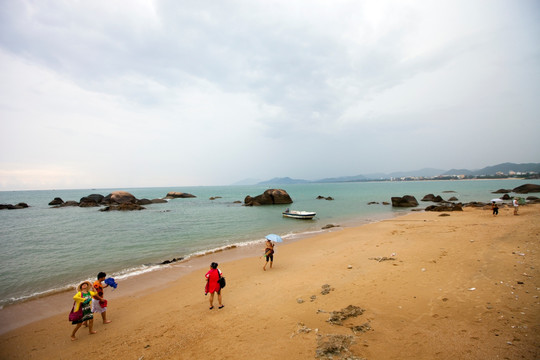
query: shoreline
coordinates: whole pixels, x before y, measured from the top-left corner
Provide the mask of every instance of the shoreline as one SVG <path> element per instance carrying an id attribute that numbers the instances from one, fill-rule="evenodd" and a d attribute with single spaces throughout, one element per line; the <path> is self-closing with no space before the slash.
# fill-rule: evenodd
<path id="1" fill-rule="evenodd" d="M 233 261 L 246 258 L 259 256 L 264 246 L 264 239 L 260 240 L 251 240 L 246 243 L 229 245 L 207 250 L 202 253 L 195 253 L 182 260 L 168 264 L 159 264 L 149 265 L 153 270 L 141 273 L 139 268 L 132 274 L 128 273 L 116 278 L 119 285 L 118 289 L 110 291 L 107 295 L 108 300 L 126 296 L 130 296 L 142 290 L 152 292 L 157 291 L 186 275 L 197 270 L 203 269 L 211 262 L 215 261 L 219 263 Z M 63 313 L 72 303 L 72 295 L 75 291 L 77 285 L 67 285 L 63 288 L 52 289 L 42 294 L 4 305 L 0 310 L 0 335 L 40 320 Z M 290 234 L 282 236 L 285 242 L 277 245 L 276 249 L 284 245 L 308 239 L 329 232 L 341 231 L 348 228 L 354 228 L 407 215 L 410 212 L 395 212 L 389 214 L 359 218 L 350 220 L 331 228 Z M 87 280 L 93 283 L 94 279 L 81 279 L 80 282 Z M 56 305 L 50 307 L 51 303 Z"/>
<path id="2" fill-rule="evenodd" d="M 137 265 L 119 271 L 112 274 L 107 273 L 109 277 L 114 277 L 119 283 L 123 283 L 129 279 L 138 277 L 147 274 L 158 273 L 172 266 L 179 266 L 199 257 L 210 257 L 217 253 L 232 250 L 238 248 L 251 248 L 255 246 L 263 246 L 264 239 L 252 240 L 235 243 L 221 246 L 209 249 L 204 249 L 187 255 L 180 260 L 166 264 L 160 263 Z M 391 213 L 366 216 L 350 219 L 335 227 L 330 229 L 323 229 L 299 232 L 282 235 L 282 238 L 288 243 L 309 237 L 315 236 L 326 231 L 334 231 L 341 228 L 355 227 L 395 217 L 406 215 L 406 213 L 392 212 Z M 75 290 L 79 283 L 86 280 L 93 282 L 96 279 L 81 279 L 77 283 L 67 284 L 61 287 L 47 290 L 13 299 L 10 299 L 0 307 L 0 335 L 4 332 L 2 326 L 2 311 L 21 304 L 51 297 Z M 173 258 L 167 260 L 172 260 Z"/>
<path id="3" fill-rule="evenodd" d="M 79 330 L 78 341 L 70 342 L 67 314 L 71 305 L 48 304 L 62 310 L 63 314 L 48 317 L 0 335 L 0 357 L 7 359 L 32 358 L 71 358 L 79 354 L 83 345 L 89 356 L 103 357 L 104 348 L 108 356 L 120 359 L 143 359 L 217 357 L 225 359 L 250 358 L 256 353 L 259 359 L 313 359 L 317 351 L 324 351 L 325 342 L 338 338 L 352 340 L 343 347 L 354 356 L 370 359 L 526 358 L 533 359 L 540 355 L 540 304 L 539 233 L 540 204 L 520 207 L 520 216 L 513 216 L 510 208 L 502 208 L 497 218 L 488 210 L 467 208 L 444 217 L 432 212 L 411 212 L 406 215 L 369 224 L 324 233 L 278 246 L 273 270 L 263 272 L 258 248 L 255 255 L 231 260 L 226 257 L 232 250 L 214 254 L 228 283 L 224 291 L 224 309 L 208 311 L 208 297 L 203 296 L 204 274 L 208 266 L 208 259 L 199 258 L 200 265 L 194 264 L 185 275 L 178 277 L 178 271 L 173 271 L 165 286 L 155 283 L 151 290 L 139 291 L 135 283 L 131 295 L 106 290 L 112 324 L 102 325 L 98 318 L 95 325 L 98 334 L 91 336 Z M 361 308 L 361 313 L 343 320 L 341 325 L 328 323 L 330 314 L 351 305 Z M 329 293 L 322 294 L 321 287 L 329 283 Z M 33 316 L 40 310 L 32 308 Z"/>

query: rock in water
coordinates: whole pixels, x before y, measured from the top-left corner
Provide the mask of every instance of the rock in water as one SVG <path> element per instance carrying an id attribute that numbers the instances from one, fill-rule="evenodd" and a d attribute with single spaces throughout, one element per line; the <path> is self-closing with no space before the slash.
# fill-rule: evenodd
<path id="1" fill-rule="evenodd" d="M 418 202 L 414 196 L 406 195 L 402 197 L 392 197 L 391 199 L 393 208 L 394 207 L 413 207 L 418 206 Z"/>
<path id="2" fill-rule="evenodd" d="M 255 197 L 247 196 L 244 201 L 244 205 L 247 206 L 273 205 L 274 204 L 288 204 L 293 203 L 292 199 L 286 191 L 282 189 L 268 189 L 262 194 Z"/>

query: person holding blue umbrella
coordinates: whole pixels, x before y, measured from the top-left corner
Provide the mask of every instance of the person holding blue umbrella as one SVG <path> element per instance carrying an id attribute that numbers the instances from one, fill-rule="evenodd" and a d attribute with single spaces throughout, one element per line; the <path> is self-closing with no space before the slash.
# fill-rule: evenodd
<path id="1" fill-rule="evenodd" d="M 273 264 L 274 245 L 273 241 L 278 242 L 282 242 L 282 238 L 278 235 L 274 234 L 270 234 L 266 236 L 265 250 L 264 255 L 266 259 L 265 265 L 263 266 L 263 270 L 266 271 L 266 265 L 267 267 L 269 260 L 270 262 L 270 268 L 272 268 Z"/>

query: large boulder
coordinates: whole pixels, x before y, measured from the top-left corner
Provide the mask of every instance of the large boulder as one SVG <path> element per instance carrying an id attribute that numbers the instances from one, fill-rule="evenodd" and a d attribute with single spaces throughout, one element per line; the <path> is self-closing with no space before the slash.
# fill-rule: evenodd
<path id="1" fill-rule="evenodd" d="M 103 195 L 99 194 L 92 194 L 85 197 L 99 204 L 100 203 L 103 201 L 104 197 Z M 81 200 L 82 202 L 82 199 Z"/>
<path id="2" fill-rule="evenodd" d="M 48 205 L 52 206 L 57 205 L 62 205 L 64 202 L 61 198 L 57 197 L 55 197 Z"/>
<path id="3" fill-rule="evenodd" d="M 171 191 L 166 195 L 165 199 L 185 198 L 194 198 L 197 196 L 188 193 L 178 192 Z"/>
<path id="4" fill-rule="evenodd" d="M 402 197 L 391 197 L 392 206 L 395 207 L 414 207 L 418 206 L 418 203 L 415 197 L 410 195 L 406 195 Z"/>
<path id="5" fill-rule="evenodd" d="M 513 189 L 513 192 L 520 194 L 526 194 L 532 192 L 540 192 L 540 185 L 532 184 L 524 184 L 526 185 L 522 185 Z"/>
<path id="6" fill-rule="evenodd" d="M 129 192 L 123 191 L 115 191 L 103 198 L 102 202 L 106 204 L 136 204 L 137 200 L 134 195 L 130 194 Z"/>
<path id="7" fill-rule="evenodd" d="M 81 207 L 95 207 L 99 206 L 99 205 L 104 198 L 104 196 L 99 194 L 93 194 L 88 196 L 80 198 L 79 205 Z"/>
<path id="8" fill-rule="evenodd" d="M 88 197 L 84 197 L 80 199 L 79 203 L 79 207 L 95 207 L 99 206 L 98 202 L 95 201 L 95 200 Z"/>
<path id="9" fill-rule="evenodd" d="M 504 189 L 500 189 L 491 193 L 496 194 L 501 193 L 505 194 L 503 193 L 508 193 L 512 192 L 512 190 Z"/>
<path id="10" fill-rule="evenodd" d="M 249 195 L 245 197 L 244 204 L 246 206 L 258 206 L 262 205 L 285 204 L 289 204 L 293 203 L 292 199 L 286 191 L 282 189 L 267 189 L 263 194 L 253 197 L 249 196 Z"/>
<path id="11" fill-rule="evenodd" d="M 428 194 L 423 197 L 421 201 L 441 202 L 444 201 L 442 197 L 439 195 L 435 196 L 434 194 Z"/>

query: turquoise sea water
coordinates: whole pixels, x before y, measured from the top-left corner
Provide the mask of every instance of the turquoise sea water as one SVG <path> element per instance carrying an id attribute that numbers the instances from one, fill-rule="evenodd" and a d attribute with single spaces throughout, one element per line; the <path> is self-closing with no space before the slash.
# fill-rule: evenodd
<path id="1" fill-rule="evenodd" d="M 241 246 L 255 242 L 262 242 L 266 234 L 277 233 L 286 239 L 297 234 L 320 231 L 326 224 L 355 225 L 391 217 L 411 210 L 394 208 L 382 204 L 393 196 L 414 195 L 418 200 L 420 209 L 432 204 L 419 201 L 428 193 L 442 196 L 445 200 L 455 195 L 461 202 L 487 201 L 498 196 L 490 193 L 500 188 L 511 189 L 526 183 L 540 184 L 540 181 L 501 180 L 463 181 L 380 182 L 284 185 L 271 187 L 285 189 L 293 200 L 294 204 L 253 207 L 245 207 L 234 202 L 243 201 L 246 195 L 256 196 L 264 192 L 268 186 L 234 186 L 163 188 L 97 189 L 0 192 L 0 204 L 26 202 L 30 207 L 24 210 L 0 210 L 0 306 L 69 287 L 85 279 L 93 279 L 99 270 L 119 279 L 160 268 L 158 264 L 165 260 L 202 254 L 231 245 Z M 194 194 L 197 198 L 175 199 L 163 204 L 146 205 L 146 210 L 126 212 L 100 212 L 98 208 L 80 208 L 76 207 L 52 208 L 47 204 L 56 197 L 79 201 L 81 197 L 97 193 L 106 195 L 115 190 L 126 190 L 139 199 L 163 198 L 169 191 L 179 191 Z M 317 217 L 311 221 L 283 218 L 280 213 L 287 207 L 296 210 L 317 211 Z M 318 195 L 334 197 L 334 201 L 316 200 Z M 372 201 L 381 202 L 377 205 L 366 205 Z M 215 200 L 208 199 L 217 196 L 222 197 Z"/>

